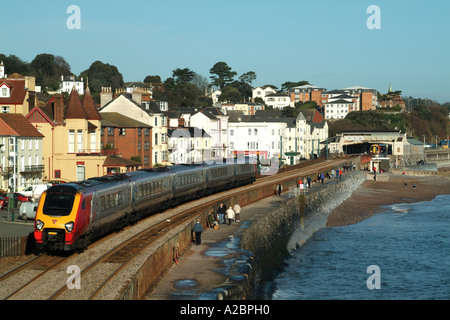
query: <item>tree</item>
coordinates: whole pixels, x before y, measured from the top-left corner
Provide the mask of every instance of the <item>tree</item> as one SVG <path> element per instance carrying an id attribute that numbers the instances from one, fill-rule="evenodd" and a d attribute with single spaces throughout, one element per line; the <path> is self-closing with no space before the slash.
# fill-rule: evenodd
<path id="1" fill-rule="evenodd" d="M 117 89 L 122 87 L 124 83 L 122 74 L 118 70 L 116 66 L 104 63 L 100 61 L 95 61 L 88 69 L 82 72 L 80 76 L 87 77 L 89 78 L 89 87 L 92 92 L 101 92 L 101 87 L 111 87 L 113 91 Z"/>
<path id="2" fill-rule="evenodd" d="M 178 68 L 172 71 L 172 76 L 174 80 L 175 84 L 179 85 L 182 84 L 186 84 L 190 83 L 193 79 L 196 73 L 188 68 L 186 68 L 182 69 Z"/>
<path id="3" fill-rule="evenodd" d="M 143 82 L 146 83 L 161 83 L 161 79 L 159 75 L 148 75 L 144 80 Z"/>
<path id="4" fill-rule="evenodd" d="M 227 86 L 222 89 L 222 93 L 219 97 L 219 101 L 223 102 L 238 103 L 242 101 L 242 96 L 238 88 L 237 88 L 233 86 Z"/>
<path id="5" fill-rule="evenodd" d="M 36 84 L 40 85 L 45 89 L 43 90 L 49 89 L 54 90 L 58 89 L 60 82 L 60 78 L 62 74 L 66 76 L 71 74 L 70 65 L 63 57 L 50 54 L 43 53 L 36 56 L 34 60 L 30 64 L 32 73 L 36 78 Z"/>
<path id="6" fill-rule="evenodd" d="M 195 73 L 195 75 L 192 80 L 191 83 L 197 87 L 202 93 L 205 93 L 207 90 L 209 86 L 209 83 L 207 78 L 199 74 Z"/>
<path id="7" fill-rule="evenodd" d="M 307 85 L 311 84 L 307 81 L 303 81 L 293 82 L 288 81 L 284 83 L 283 82 L 281 89 L 283 91 L 288 91 L 291 89 L 289 88 L 300 86 Z"/>
<path id="8" fill-rule="evenodd" d="M 248 72 L 243 74 L 239 77 L 239 81 L 248 84 L 250 87 L 252 83 L 252 82 L 256 80 L 256 73 L 252 71 L 248 71 Z"/>
<path id="9" fill-rule="evenodd" d="M 5 70 L 5 74 L 9 75 L 13 73 L 18 73 L 24 75 L 28 75 L 31 71 L 31 67 L 29 63 L 25 62 L 21 59 L 15 55 L 11 55 L 7 56 L 3 54 L 0 54 L 0 62 L 2 61 L 4 62 Z"/>
<path id="10" fill-rule="evenodd" d="M 221 89 L 225 87 L 228 84 L 232 82 L 237 73 L 233 71 L 232 70 L 225 62 L 217 62 L 210 70 L 211 75 L 210 77 L 212 80 L 212 84 L 220 88 Z"/>

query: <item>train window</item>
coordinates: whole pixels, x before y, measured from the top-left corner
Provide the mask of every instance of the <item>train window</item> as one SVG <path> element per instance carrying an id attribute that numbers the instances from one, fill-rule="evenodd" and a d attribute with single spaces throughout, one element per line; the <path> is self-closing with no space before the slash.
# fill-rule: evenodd
<path id="1" fill-rule="evenodd" d="M 82 209 L 85 210 L 85 199 L 83 199 L 82 204 Z"/>
<path id="2" fill-rule="evenodd" d="M 106 209 L 105 204 L 105 198 L 103 195 L 101 198 L 101 202 L 100 200 L 101 204 L 101 210 L 104 211 Z"/>
<path id="3" fill-rule="evenodd" d="M 109 195 L 109 208 L 113 208 L 114 206 L 114 199 L 113 195 Z"/>
<path id="4" fill-rule="evenodd" d="M 75 200 L 76 191 L 74 188 L 63 186 L 56 188 L 52 188 L 48 190 L 43 209 L 43 213 L 47 215 L 54 216 L 66 216 L 70 214 Z"/>
<path id="5" fill-rule="evenodd" d="M 143 187 L 141 184 L 139 187 L 139 192 L 138 193 L 141 198 L 143 195 Z"/>
<path id="6" fill-rule="evenodd" d="M 124 192 L 120 191 L 118 193 L 118 201 L 119 205 L 122 205 L 123 203 L 123 193 Z"/>

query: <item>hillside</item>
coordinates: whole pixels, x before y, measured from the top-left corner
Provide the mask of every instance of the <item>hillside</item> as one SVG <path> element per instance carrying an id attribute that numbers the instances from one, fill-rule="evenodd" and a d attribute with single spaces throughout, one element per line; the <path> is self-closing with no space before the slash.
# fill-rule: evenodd
<path id="1" fill-rule="evenodd" d="M 420 106 L 415 108 L 411 113 L 394 113 L 382 111 L 367 111 L 353 112 L 349 113 L 345 119 L 339 120 L 329 121 L 329 135 L 334 136 L 344 131 L 361 130 L 401 130 L 409 135 L 422 140 L 424 135 L 427 141 L 432 141 L 429 139 L 437 136 L 443 138 L 450 134 L 450 128 L 447 108 L 438 105 L 428 107 Z"/>

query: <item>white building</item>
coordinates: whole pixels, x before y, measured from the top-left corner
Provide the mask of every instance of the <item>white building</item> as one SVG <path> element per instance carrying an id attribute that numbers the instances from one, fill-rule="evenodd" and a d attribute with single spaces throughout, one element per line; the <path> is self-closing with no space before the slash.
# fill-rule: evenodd
<path id="1" fill-rule="evenodd" d="M 265 101 L 265 97 L 270 94 L 276 93 L 276 88 L 275 88 L 271 86 L 263 86 L 261 87 L 257 87 L 252 90 L 252 101 L 254 102 L 256 98 L 260 98 Z"/>
<path id="2" fill-rule="evenodd" d="M 84 93 L 84 85 L 83 78 L 78 78 L 73 75 L 69 76 L 65 76 L 61 75 L 61 81 L 59 87 L 60 88 L 56 91 L 59 93 L 63 93 L 65 92 L 70 94 L 70 92 L 71 92 L 74 85 L 79 95 L 83 95 Z"/>
<path id="3" fill-rule="evenodd" d="M 211 136 L 212 142 L 210 159 L 219 159 L 229 157 L 230 154 L 228 150 L 229 149 L 228 140 L 228 120 L 229 116 L 226 115 L 217 108 L 211 107 L 213 108 L 205 108 L 191 115 L 189 119 L 189 126 L 193 127 L 197 127 L 204 130 L 207 134 Z"/>
<path id="4" fill-rule="evenodd" d="M 168 129 L 168 141 L 169 159 L 172 164 L 180 164 L 199 163 L 210 160 L 212 140 L 210 136 L 202 129 L 190 127 L 181 127 L 179 128 L 172 128 Z"/>
<path id="5" fill-rule="evenodd" d="M 0 61 L 0 79 L 6 78 L 5 71 L 5 69 L 3 61 Z"/>
<path id="6" fill-rule="evenodd" d="M 44 164 L 42 160 L 43 140 L 44 136 L 21 114 L 9 113 L 0 113 L 0 189 L 15 192 L 22 190 L 26 187 L 42 183 L 44 176 Z"/>
<path id="7" fill-rule="evenodd" d="M 314 122 L 314 114 L 315 110 L 305 111 L 305 115 L 301 112 L 297 118 L 284 118 L 275 116 L 276 109 L 271 111 L 275 111 L 272 115 L 265 117 L 263 112 L 256 116 L 245 116 L 236 112 L 231 115 L 228 125 L 228 129 L 230 149 L 232 154 L 241 156 L 243 155 L 256 158 L 258 154 L 260 159 L 279 159 L 281 153 L 281 159 L 288 164 L 295 164 L 302 159 L 309 159 L 320 153 L 323 146 L 319 144 L 328 138 L 328 127 L 325 121 Z"/>
<path id="8" fill-rule="evenodd" d="M 325 109 L 325 119 L 344 119 L 350 111 L 355 111 L 355 103 L 344 99 L 337 99 L 339 100 L 334 100 L 330 102 L 325 103 L 324 107 Z"/>
<path id="9" fill-rule="evenodd" d="M 294 107 L 294 103 L 293 103 L 288 95 L 284 93 L 272 93 L 265 96 L 264 101 L 266 106 L 271 107 L 274 109 L 283 109 L 286 107 Z"/>

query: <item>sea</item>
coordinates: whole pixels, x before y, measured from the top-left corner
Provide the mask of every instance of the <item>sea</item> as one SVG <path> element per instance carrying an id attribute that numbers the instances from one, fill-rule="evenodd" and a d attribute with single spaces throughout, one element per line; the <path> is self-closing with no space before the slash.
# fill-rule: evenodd
<path id="1" fill-rule="evenodd" d="M 274 300 L 450 300 L 450 195 L 440 195 L 431 201 L 390 205 L 385 207 L 384 211 L 353 225 L 323 228 L 314 233 L 304 244 L 296 249 L 287 259 L 275 278 L 264 285 L 264 299 Z"/>

